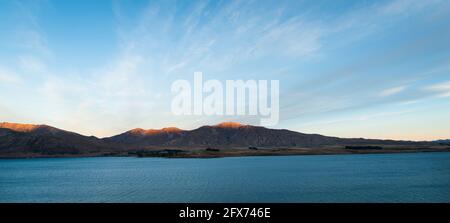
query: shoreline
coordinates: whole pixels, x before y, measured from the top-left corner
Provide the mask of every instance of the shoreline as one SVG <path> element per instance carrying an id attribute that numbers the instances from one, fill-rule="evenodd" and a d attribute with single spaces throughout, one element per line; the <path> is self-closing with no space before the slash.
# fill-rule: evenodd
<path id="1" fill-rule="evenodd" d="M 375 149 L 360 149 L 324 148 L 299 148 L 277 149 L 262 149 L 254 151 L 239 149 L 232 149 L 216 151 L 194 150 L 152 150 L 142 153 L 132 152 L 102 153 L 80 154 L 56 154 L 52 155 L 44 154 L 6 154 L 0 155 L 0 159 L 21 159 L 56 158 L 81 158 L 104 157 L 124 157 L 147 158 L 174 158 L 178 159 L 189 158 L 216 158 L 237 157 L 260 156 L 300 156 L 323 155 L 340 155 L 363 154 L 386 154 L 409 153 L 445 152 L 450 152 L 450 147 L 441 147 L 439 148 L 397 148 Z M 166 151 L 178 151 L 171 153 Z"/>

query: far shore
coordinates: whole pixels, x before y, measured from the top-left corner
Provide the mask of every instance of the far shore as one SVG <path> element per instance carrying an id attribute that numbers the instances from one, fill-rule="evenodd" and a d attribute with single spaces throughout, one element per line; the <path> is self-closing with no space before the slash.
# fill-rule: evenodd
<path id="1" fill-rule="evenodd" d="M 14 153 L 4 154 L 0 155 L 0 159 L 40 158 L 71 158 L 94 157 L 137 157 L 141 158 L 152 157 L 175 158 L 213 158 L 232 157 L 255 156 L 281 156 L 304 155 L 334 155 L 357 154 L 375 154 L 398 153 L 434 152 L 450 152 L 450 146 L 422 147 L 388 147 L 370 146 L 368 147 L 355 148 L 335 147 L 313 148 L 257 148 L 253 147 L 245 148 L 234 148 L 216 149 L 208 148 L 204 149 L 176 148 L 165 148 L 140 150 L 120 152 L 109 152 L 105 153 L 99 152 L 95 153 L 75 154 L 49 154 L 27 153 L 22 154 Z"/>

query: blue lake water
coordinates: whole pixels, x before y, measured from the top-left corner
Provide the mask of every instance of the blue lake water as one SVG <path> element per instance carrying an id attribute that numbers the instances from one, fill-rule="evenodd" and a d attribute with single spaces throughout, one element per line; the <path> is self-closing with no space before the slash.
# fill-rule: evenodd
<path id="1" fill-rule="evenodd" d="M 405 153 L 400 154 L 330 155 L 253 157 L 240 157 L 209 159 L 183 159 L 114 157 L 96 158 L 57 158 L 0 160 L 0 202 L 450 202 L 450 153 Z"/>

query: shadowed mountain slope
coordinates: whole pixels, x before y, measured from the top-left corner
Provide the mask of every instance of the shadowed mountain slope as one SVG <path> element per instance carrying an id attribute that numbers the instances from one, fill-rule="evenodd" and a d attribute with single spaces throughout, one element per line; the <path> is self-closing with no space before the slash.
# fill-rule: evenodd
<path id="1" fill-rule="evenodd" d="M 46 154 L 50 155 L 57 154 L 80 154 L 116 150 L 120 148 L 116 145 L 112 145 L 98 138 L 92 136 L 90 137 L 44 125 L 14 124 L 16 123 L 0 123 L 0 154 L 11 153 L 27 153 Z"/>

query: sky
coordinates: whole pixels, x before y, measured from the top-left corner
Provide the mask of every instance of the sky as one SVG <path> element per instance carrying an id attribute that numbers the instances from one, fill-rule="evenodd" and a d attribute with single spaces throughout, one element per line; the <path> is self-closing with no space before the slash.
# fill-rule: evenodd
<path id="1" fill-rule="evenodd" d="M 103 0 L 51 1 L 0 0 L 0 121 L 23 123 L 46 124 L 87 135 L 110 136 L 138 127 L 147 129 L 174 126 L 185 129 L 192 129 L 225 121 L 236 121 L 248 124 L 259 124 L 256 116 L 175 116 L 170 109 L 172 97 L 171 84 L 178 79 L 192 80 L 194 72 L 202 72 L 204 79 L 231 80 L 280 80 L 280 122 L 274 128 L 342 137 L 354 137 L 413 140 L 429 140 L 450 138 L 450 4 L 446 0 L 342 1 L 266 1 L 219 1 L 107 1 Z"/>

